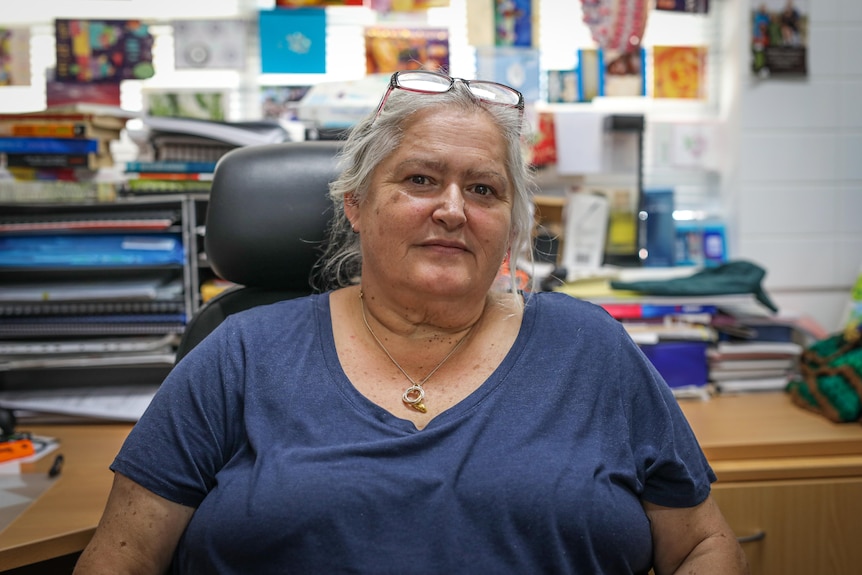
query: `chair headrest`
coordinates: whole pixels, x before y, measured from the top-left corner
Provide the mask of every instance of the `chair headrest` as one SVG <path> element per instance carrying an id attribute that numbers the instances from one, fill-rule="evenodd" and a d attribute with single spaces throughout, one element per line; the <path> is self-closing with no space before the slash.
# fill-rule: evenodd
<path id="1" fill-rule="evenodd" d="M 310 273 L 320 253 L 332 212 L 331 202 L 328 197 L 328 184 L 338 176 L 335 157 L 342 144 L 336 140 L 271 144 L 238 148 L 221 157 L 215 171 L 206 216 L 205 249 L 212 269 L 219 277 L 242 285 L 272 289 L 299 290 L 308 289 Z"/>

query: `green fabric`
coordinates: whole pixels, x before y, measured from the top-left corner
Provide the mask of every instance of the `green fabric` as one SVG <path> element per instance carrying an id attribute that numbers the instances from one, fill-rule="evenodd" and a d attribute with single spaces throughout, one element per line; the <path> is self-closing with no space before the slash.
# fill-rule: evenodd
<path id="1" fill-rule="evenodd" d="M 688 296 L 695 295 L 716 295 L 753 293 L 757 300 L 772 311 L 778 311 L 777 307 L 768 296 L 760 284 L 765 276 L 765 269 L 751 262 L 741 260 L 731 262 L 712 268 L 707 268 L 687 277 L 664 280 L 652 280 L 625 282 L 613 280 L 610 285 L 615 289 L 635 291 L 652 295 Z"/>
<path id="2" fill-rule="evenodd" d="M 862 338 L 858 332 L 849 334 L 835 334 L 814 343 L 802 354 L 799 364 L 799 376 L 790 381 L 786 389 L 796 404 L 821 414 L 834 422 L 847 422 L 858 421 L 862 415 Z"/>

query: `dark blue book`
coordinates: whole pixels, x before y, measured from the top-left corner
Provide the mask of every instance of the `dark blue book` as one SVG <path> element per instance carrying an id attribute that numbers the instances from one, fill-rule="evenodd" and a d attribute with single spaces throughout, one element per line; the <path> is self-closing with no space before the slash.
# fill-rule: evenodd
<path id="1" fill-rule="evenodd" d="M 99 140 L 95 139 L 65 138 L 21 137 L 0 137 L 0 152 L 19 154 L 84 154 L 99 152 Z"/>

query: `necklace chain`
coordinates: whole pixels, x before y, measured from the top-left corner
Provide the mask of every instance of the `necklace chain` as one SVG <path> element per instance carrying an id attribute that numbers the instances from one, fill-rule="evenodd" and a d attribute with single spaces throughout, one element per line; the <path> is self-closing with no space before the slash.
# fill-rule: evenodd
<path id="1" fill-rule="evenodd" d="M 359 295 L 363 322 L 369 333 L 396 368 L 404 375 L 411 384 L 402 394 L 402 402 L 406 405 L 423 413 L 427 413 L 427 409 L 424 404 L 425 392 L 423 386 L 454 354 L 461 346 L 472 332 L 475 325 L 470 327 L 469 331 L 460 339 L 446 355 L 421 381 L 414 380 L 402 367 L 396 360 L 373 331 L 367 319 L 364 301 L 364 294 L 361 289 Z"/>

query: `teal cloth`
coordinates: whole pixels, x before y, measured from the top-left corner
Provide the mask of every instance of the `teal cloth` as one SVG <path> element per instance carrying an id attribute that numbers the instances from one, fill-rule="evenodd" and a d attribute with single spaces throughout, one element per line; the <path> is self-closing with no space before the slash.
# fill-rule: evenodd
<path id="1" fill-rule="evenodd" d="M 762 287 L 761 283 L 766 273 L 763 268 L 751 262 L 741 260 L 726 263 L 716 267 L 708 268 L 687 277 L 664 280 L 649 280 L 625 282 L 613 280 L 610 285 L 614 289 L 635 291 L 651 295 L 683 296 L 702 295 L 718 295 L 751 293 L 765 306 L 774 312 L 779 311 Z"/>

